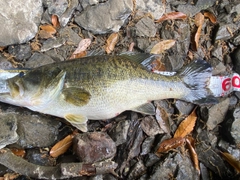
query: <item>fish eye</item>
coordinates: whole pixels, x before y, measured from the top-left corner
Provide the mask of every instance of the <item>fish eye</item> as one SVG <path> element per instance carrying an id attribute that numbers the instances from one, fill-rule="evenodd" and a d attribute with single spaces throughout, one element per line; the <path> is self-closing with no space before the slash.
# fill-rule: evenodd
<path id="1" fill-rule="evenodd" d="M 21 77 L 22 77 L 26 74 L 22 71 L 21 71 L 18 76 Z"/>

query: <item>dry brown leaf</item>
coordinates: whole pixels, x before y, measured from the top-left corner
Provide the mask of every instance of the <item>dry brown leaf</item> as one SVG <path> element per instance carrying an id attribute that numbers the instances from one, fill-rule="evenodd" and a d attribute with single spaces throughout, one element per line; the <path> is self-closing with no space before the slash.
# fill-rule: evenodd
<path id="1" fill-rule="evenodd" d="M 33 51 L 40 51 L 40 46 L 42 45 L 38 42 L 35 41 L 30 44 L 30 45 Z"/>
<path id="2" fill-rule="evenodd" d="M 72 143 L 74 136 L 73 134 L 67 136 L 66 137 L 54 145 L 50 151 L 50 156 L 54 157 L 55 158 L 63 154 L 69 149 L 72 144 Z"/>
<path id="3" fill-rule="evenodd" d="M 170 126 L 167 112 L 162 107 L 158 106 L 157 105 L 156 112 L 156 119 L 159 125 L 164 132 L 170 134 Z"/>
<path id="4" fill-rule="evenodd" d="M 77 48 L 73 53 L 69 59 L 73 59 L 77 57 L 81 57 L 79 56 L 83 57 L 84 54 L 86 56 L 87 53 L 86 50 L 90 45 L 91 43 L 91 39 L 87 38 L 86 39 L 82 39 L 79 43 Z"/>
<path id="5" fill-rule="evenodd" d="M 21 175 L 17 173 L 6 173 L 6 175 L 5 173 L 3 177 L 0 177 L 0 180 L 12 180 L 16 179 Z"/>
<path id="6" fill-rule="evenodd" d="M 202 26 L 199 26 L 195 34 L 194 39 L 193 46 L 193 50 L 197 51 L 196 50 L 198 49 L 199 45 L 199 41 L 201 34 Z"/>
<path id="7" fill-rule="evenodd" d="M 117 33 L 113 33 L 108 37 L 106 46 L 105 50 L 107 53 L 108 54 L 109 54 L 114 50 L 115 46 L 117 43 L 119 39 L 119 34 Z"/>
<path id="8" fill-rule="evenodd" d="M 154 48 L 152 48 L 150 53 L 153 54 L 158 54 L 162 53 L 166 50 L 171 48 L 175 43 L 177 41 L 170 39 L 168 40 L 163 40 L 158 43 L 157 44 L 152 47 Z"/>
<path id="9" fill-rule="evenodd" d="M 52 15 L 51 19 L 53 26 L 53 27 L 57 28 L 60 27 L 60 22 L 59 24 L 58 16 L 56 15 Z"/>
<path id="10" fill-rule="evenodd" d="M 160 58 L 156 58 L 151 64 L 152 68 L 152 71 L 166 71 L 166 68 L 164 63 L 162 63 Z"/>
<path id="11" fill-rule="evenodd" d="M 199 176 L 200 174 L 200 169 L 199 165 L 198 156 L 195 150 L 194 139 L 192 137 L 188 137 L 184 140 L 186 140 L 187 147 L 190 153 L 191 158 L 193 162 L 195 168 L 198 172 Z"/>
<path id="12" fill-rule="evenodd" d="M 176 148 L 184 144 L 185 140 L 184 138 L 180 137 L 175 137 L 177 138 L 173 138 L 165 140 L 162 142 L 161 143 L 159 147 L 156 152 L 156 156 L 157 154 L 158 156 L 162 153 L 168 152 L 168 151 Z"/>
<path id="13" fill-rule="evenodd" d="M 40 29 L 45 31 L 48 32 L 48 33 L 53 35 L 54 34 L 57 32 L 56 30 L 52 25 L 46 24 L 47 25 L 42 25 L 41 24 Z"/>
<path id="14" fill-rule="evenodd" d="M 80 58 L 85 57 L 87 55 L 87 51 L 82 51 L 82 52 L 75 54 L 74 54 L 70 57 L 73 57 L 70 59 Z"/>
<path id="15" fill-rule="evenodd" d="M 195 25 L 198 27 L 196 32 L 194 36 L 194 38 L 192 44 L 192 49 L 196 51 L 198 49 L 199 45 L 199 41 L 201 34 L 202 26 L 204 22 L 204 15 L 201 13 L 197 13 L 195 16 Z"/>
<path id="16" fill-rule="evenodd" d="M 221 154 L 228 163 L 239 173 L 240 171 L 240 161 L 239 161 L 232 156 L 232 155 L 226 152 L 221 152 Z"/>
<path id="17" fill-rule="evenodd" d="M 217 23 L 217 19 L 215 15 L 213 13 L 206 11 L 205 13 L 204 11 L 204 15 L 207 19 L 208 17 L 210 21 L 215 24 Z"/>
<path id="18" fill-rule="evenodd" d="M 201 13 L 197 13 L 195 16 L 195 25 L 198 27 L 203 25 L 204 21 L 204 15 Z"/>
<path id="19" fill-rule="evenodd" d="M 128 51 L 132 52 L 135 45 L 135 43 L 133 41 L 129 46 L 129 47 Z"/>
<path id="20" fill-rule="evenodd" d="M 39 38 L 43 39 L 47 39 L 55 37 L 50 33 L 44 30 L 40 30 L 38 33 Z"/>
<path id="21" fill-rule="evenodd" d="M 161 18 L 156 21 L 157 23 L 167 20 L 183 19 L 185 19 L 187 18 L 187 15 L 181 12 L 172 12 L 170 13 L 164 14 Z"/>
<path id="22" fill-rule="evenodd" d="M 10 149 L 14 155 L 15 154 L 17 156 L 24 157 L 26 152 L 24 149 L 10 148 Z"/>
<path id="23" fill-rule="evenodd" d="M 190 115 L 181 122 L 174 135 L 174 138 L 181 137 L 183 138 L 184 137 L 190 133 L 191 133 L 195 125 L 196 119 L 197 121 L 197 116 L 195 110 L 195 108 Z"/>
<path id="24" fill-rule="evenodd" d="M 3 51 L 5 48 L 6 47 L 0 46 L 0 51 Z"/>

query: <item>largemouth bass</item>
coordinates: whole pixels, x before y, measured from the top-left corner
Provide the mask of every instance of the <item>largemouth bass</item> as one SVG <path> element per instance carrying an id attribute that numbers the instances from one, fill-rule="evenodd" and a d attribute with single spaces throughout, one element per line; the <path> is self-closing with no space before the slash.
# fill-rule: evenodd
<path id="1" fill-rule="evenodd" d="M 0 94 L 0 101 L 11 104 L 25 107 L 31 110 L 64 118 L 81 131 L 87 131 L 87 119 L 96 120 L 113 118 L 124 111 L 129 110 L 151 115 L 155 113 L 154 105 L 149 101 L 171 98 L 181 99 L 189 102 L 193 102 L 206 97 L 211 94 L 208 85 L 212 69 L 208 63 L 202 60 L 196 60 L 180 70 L 176 75 L 170 77 L 156 74 L 148 70 L 140 63 L 151 56 L 147 54 L 139 54 L 137 55 L 129 55 L 107 56 L 107 55 L 87 57 L 79 59 L 55 63 L 42 66 L 18 75 L 12 78 L 6 80 L 9 92 Z"/>

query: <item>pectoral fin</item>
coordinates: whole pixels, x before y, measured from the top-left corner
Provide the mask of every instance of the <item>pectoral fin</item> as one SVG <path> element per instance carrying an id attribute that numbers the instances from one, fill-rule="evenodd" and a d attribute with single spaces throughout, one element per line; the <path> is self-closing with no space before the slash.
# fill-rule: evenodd
<path id="1" fill-rule="evenodd" d="M 67 114 L 63 117 L 68 121 L 74 126 L 78 129 L 82 131 L 83 132 L 87 132 L 88 128 L 87 130 L 87 119 L 88 121 L 87 117 L 79 114 L 78 115 L 72 114 Z"/>
<path id="2" fill-rule="evenodd" d="M 63 89 L 62 93 L 63 97 L 64 100 L 69 103 L 77 106 L 82 106 L 88 103 L 91 97 L 90 93 L 86 91 L 83 89 L 75 87 L 71 87 Z"/>
<path id="3" fill-rule="evenodd" d="M 144 104 L 130 110 L 145 114 L 150 115 L 154 115 L 155 113 L 155 108 L 152 103 L 146 103 L 148 104 Z"/>

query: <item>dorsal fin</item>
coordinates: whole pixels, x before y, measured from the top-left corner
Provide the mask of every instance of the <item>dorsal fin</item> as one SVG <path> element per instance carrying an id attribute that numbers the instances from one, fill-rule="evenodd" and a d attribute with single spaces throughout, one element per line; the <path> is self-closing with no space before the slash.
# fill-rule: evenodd
<path id="1" fill-rule="evenodd" d="M 146 64 L 146 62 L 150 61 L 153 56 L 156 56 L 151 54 L 145 53 L 141 53 L 129 52 L 125 52 L 123 53 L 122 53 L 118 56 L 120 56 L 134 62 L 140 64 L 144 64 L 142 65 Z"/>

